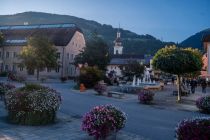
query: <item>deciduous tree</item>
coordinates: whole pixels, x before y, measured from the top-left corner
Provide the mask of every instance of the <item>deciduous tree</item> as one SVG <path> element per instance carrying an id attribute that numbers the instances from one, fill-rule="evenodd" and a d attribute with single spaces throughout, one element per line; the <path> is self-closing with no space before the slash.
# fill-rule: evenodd
<path id="1" fill-rule="evenodd" d="M 75 58 L 75 65 L 88 63 L 89 66 L 96 66 L 100 69 L 102 70 L 106 70 L 106 67 L 110 61 L 109 53 L 109 49 L 107 44 L 99 37 L 95 35 L 89 42 L 88 40 L 86 47 L 83 52 L 82 52 L 78 55 Z"/>
<path id="2" fill-rule="evenodd" d="M 186 48 L 188 49 L 178 48 L 175 46 L 170 46 L 161 49 L 156 53 L 152 61 L 152 64 L 154 68 L 168 73 L 175 74 L 177 75 L 178 85 L 178 101 L 182 100 L 181 99 L 180 88 L 180 76 L 184 74 L 200 71 L 202 67 L 202 61 L 200 52 L 198 50 L 192 49 Z"/>
<path id="3" fill-rule="evenodd" d="M 24 66 L 26 66 L 27 70 L 36 70 L 37 74 L 37 80 L 39 80 L 39 73 L 42 69 L 47 68 L 54 68 L 58 65 L 57 60 L 57 50 L 52 44 L 49 40 L 44 37 L 33 37 L 28 40 L 28 44 L 25 48 L 24 46 L 23 49 L 21 52 L 20 57 Z"/>

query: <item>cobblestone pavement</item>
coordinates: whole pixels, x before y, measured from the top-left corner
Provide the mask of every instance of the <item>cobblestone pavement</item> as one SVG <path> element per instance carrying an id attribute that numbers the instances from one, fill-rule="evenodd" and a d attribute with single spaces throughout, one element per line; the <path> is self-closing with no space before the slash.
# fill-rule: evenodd
<path id="1" fill-rule="evenodd" d="M 6 113 L 3 107 L 3 103 L 1 101 L 0 106 L 0 140 L 92 140 L 92 138 L 88 136 L 85 132 L 81 131 L 81 118 L 76 116 L 72 117 L 71 117 L 60 112 L 59 112 L 57 116 L 58 116 L 57 122 L 54 124 L 49 125 L 45 126 L 27 126 L 15 125 L 7 123 L 6 122 Z M 124 131 L 120 131 L 117 135 L 117 140 L 145 140 L 145 139 L 137 135 L 132 134 Z"/>

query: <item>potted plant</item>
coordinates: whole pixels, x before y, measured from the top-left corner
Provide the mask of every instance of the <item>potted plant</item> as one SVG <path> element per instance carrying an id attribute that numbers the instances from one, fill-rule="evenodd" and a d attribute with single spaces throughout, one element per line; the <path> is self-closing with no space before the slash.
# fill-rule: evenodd
<path id="1" fill-rule="evenodd" d="M 210 111 L 210 96 L 204 96 L 206 97 L 201 97 L 196 100 L 196 105 L 199 109 L 200 111 L 204 113 L 208 113 L 209 115 Z"/>
<path id="2" fill-rule="evenodd" d="M 107 91 L 107 87 L 105 83 L 98 82 L 94 87 L 94 90 L 100 95 L 101 95 L 105 92 Z"/>
<path id="3" fill-rule="evenodd" d="M 101 140 L 101 139 L 105 140 L 109 139 L 116 138 L 116 135 L 112 135 L 115 134 L 125 126 L 126 121 L 126 117 L 125 113 L 121 111 L 117 108 L 111 105 L 103 105 L 101 106 L 97 106 L 95 107 L 89 112 L 84 115 L 82 123 L 82 130 L 87 132 L 90 135 L 88 136 L 93 136 L 95 140 Z"/>
<path id="4" fill-rule="evenodd" d="M 180 122 L 176 128 L 176 136 L 177 140 L 209 140 L 210 138 L 210 118 L 202 118 L 202 117 L 200 118 L 186 119 Z"/>
<path id="5" fill-rule="evenodd" d="M 39 85 L 33 84 L 28 84 L 24 87 L 18 88 L 19 89 L 8 91 L 5 95 L 5 105 L 8 112 L 8 118 L 9 122 L 17 124 L 28 125 L 42 125 L 52 123 L 55 121 L 56 115 L 56 111 L 58 110 L 61 103 L 61 97 L 60 93 L 59 93 L 53 89 Z"/>
<path id="6" fill-rule="evenodd" d="M 141 90 L 138 94 L 138 101 L 139 99 L 140 103 L 147 104 L 151 104 L 152 100 L 153 102 L 154 93 L 149 90 Z"/>
<path id="7" fill-rule="evenodd" d="M 9 84 L 1 83 L 0 84 L 0 95 L 1 101 L 4 97 L 6 92 L 8 92 L 10 90 L 15 88 L 15 86 L 11 84 L 7 83 Z"/>

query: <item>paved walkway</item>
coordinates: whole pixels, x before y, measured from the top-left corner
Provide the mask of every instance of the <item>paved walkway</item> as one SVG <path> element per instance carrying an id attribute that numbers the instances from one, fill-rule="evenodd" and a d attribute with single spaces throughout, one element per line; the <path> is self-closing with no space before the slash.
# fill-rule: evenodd
<path id="1" fill-rule="evenodd" d="M 3 107 L 4 106 L 2 102 L 0 102 L 0 140 L 92 140 L 92 138 L 88 136 L 87 135 L 86 133 L 81 130 L 81 119 L 76 116 L 69 116 L 60 112 L 58 112 L 58 118 L 56 123 L 54 124 L 43 126 L 24 126 L 11 124 L 7 123 L 6 117 L 7 113 Z M 124 131 L 120 131 L 117 135 L 117 140 L 145 140 L 145 139 L 137 135 L 132 134 Z"/>
<path id="2" fill-rule="evenodd" d="M 169 140 L 174 138 L 174 129 L 178 122 L 183 119 L 195 116 L 202 115 L 199 112 L 190 110 L 188 111 L 183 111 L 183 107 L 178 107 L 177 109 L 176 97 L 171 95 L 171 87 L 167 86 L 165 90 L 156 92 L 154 104 L 149 106 L 140 104 L 138 104 L 137 96 L 133 94 L 131 98 L 128 94 L 126 99 L 121 99 L 111 98 L 103 96 L 95 96 L 94 92 L 91 90 L 81 93 L 78 91 L 72 90 L 73 86 L 71 82 L 63 84 L 57 82 L 55 83 L 46 83 L 47 86 L 52 87 L 62 93 L 63 99 L 64 99 L 58 117 L 60 121 L 56 124 L 47 126 L 39 127 L 31 127 L 12 125 L 5 123 L 4 117 L 6 116 L 5 111 L 2 109 L 0 113 L 0 135 L 11 139 L 24 140 L 52 139 L 53 140 L 65 139 L 74 140 L 78 139 L 85 140 L 89 139 L 87 135 L 80 129 L 81 123 L 81 116 L 91 108 L 94 106 L 102 104 L 111 104 L 115 105 L 119 107 L 128 114 L 128 120 L 125 128 L 120 133 L 117 139 L 122 140 L 139 140 L 147 138 L 153 140 L 165 140 L 165 139 Z M 183 103 L 186 105 L 193 106 L 195 105 Z M 21 84 L 17 85 L 21 87 Z"/>

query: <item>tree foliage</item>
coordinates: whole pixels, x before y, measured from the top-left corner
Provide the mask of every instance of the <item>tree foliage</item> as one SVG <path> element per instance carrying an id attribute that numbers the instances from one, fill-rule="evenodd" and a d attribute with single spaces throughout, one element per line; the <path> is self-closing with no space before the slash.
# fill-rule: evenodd
<path id="1" fill-rule="evenodd" d="M 37 70 L 37 81 L 39 78 L 39 72 L 43 69 L 47 67 L 48 68 L 55 68 L 57 65 L 57 49 L 51 44 L 49 40 L 43 37 L 33 37 L 28 40 L 28 45 L 24 47 L 23 48 L 21 52 L 20 57 L 24 66 L 26 66 L 27 70 Z"/>
<path id="2" fill-rule="evenodd" d="M 202 56 L 200 52 L 196 49 L 186 48 L 188 49 L 178 48 L 175 46 L 169 46 L 171 47 L 166 47 L 159 50 L 155 55 L 152 62 L 154 68 L 169 73 L 173 74 L 180 75 L 187 73 L 191 73 L 196 71 L 200 71 L 202 67 Z"/>
<path id="3" fill-rule="evenodd" d="M 79 83 L 78 84 L 84 83 L 82 84 L 84 84 L 86 88 L 93 88 L 97 83 L 99 81 L 103 79 L 103 74 L 104 76 L 103 72 L 96 67 L 92 67 L 88 66 L 89 67 L 85 67 L 81 68 L 80 73 L 79 79 Z"/>
<path id="4" fill-rule="evenodd" d="M 106 67 L 110 61 L 109 53 L 109 49 L 106 43 L 100 38 L 96 36 L 90 41 L 88 41 L 86 47 L 83 52 L 82 52 L 78 55 L 75 58 L 75 65 L 88 63 L 89 66 L 97 66 L 99 69 L 104 70 L 106 69 Z"/>
<path id="5" fill-rule="evenodd" d="M 194 73 L 200 71 L 202 67 L 202 56 L 200 52 L 196 49 L 188 48 L 178 48 L 175 46 L 171 46 L 160 49 L 157 53 L 156 53 L 152 61 L 152 64 L 154 68 L 168 73 L 175 74 L 177 75 L 178 85 L 178 101 L 182 100 L 181 99 L 180 92 L 180 76 L 186 74 Z"/>
<path id="6" fill-rule="evenodd" d="M 129 60 L 127 65 L 123 66 L 125 67 L 120 69 L 122 69 L 122 72 L 124 76 L 133 77 L 135 74 L 137 77 L 141 77 L 144 72 L 145 68 L 146 67 L 138 62 L 139 61 L 133 60 Z"/>

